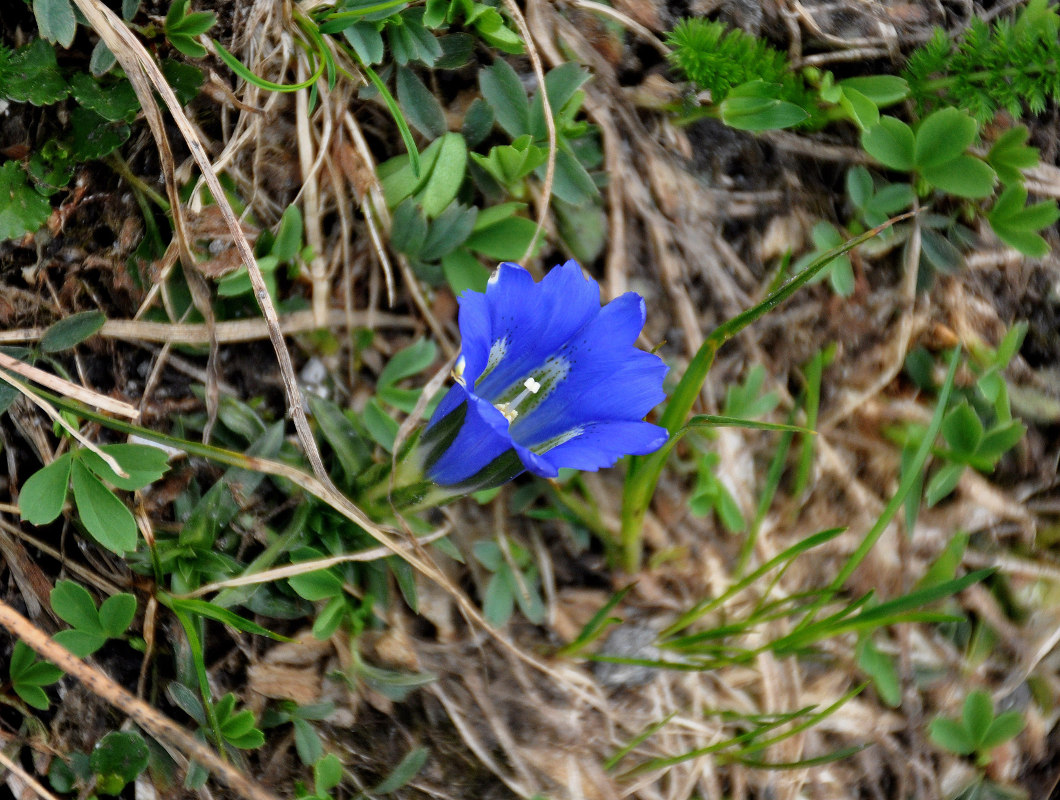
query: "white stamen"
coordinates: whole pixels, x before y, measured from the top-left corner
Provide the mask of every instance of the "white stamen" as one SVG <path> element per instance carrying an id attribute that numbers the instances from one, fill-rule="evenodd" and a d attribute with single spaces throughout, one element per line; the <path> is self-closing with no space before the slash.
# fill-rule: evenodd
<path id="1" fill-rule="evenodd" d="M 505 417 L 511 424 L 518 415 L 517 407 L 528 395 L 538 393 L 542 385 L 531 376 L 524 383 L 524 390 L 509 402 L 498 404 L 496 407 Z"/>
<path id="2" fill-rule="evenodd" d="M 451 373 L 454 380 L 461 385 L 466 385 L 463 377 L 466 364 L 465 357 L 461 355 L 455 363 Z"/>

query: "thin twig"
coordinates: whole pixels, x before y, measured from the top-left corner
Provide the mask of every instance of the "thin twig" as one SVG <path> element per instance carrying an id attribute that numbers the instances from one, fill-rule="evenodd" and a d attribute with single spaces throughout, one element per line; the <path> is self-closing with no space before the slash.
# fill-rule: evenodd
<path id="1" fill-rule="evenodd" d="M 185 595 L 176 595 L 180 597 L 195 598 L 226 589 L 265 583 L 322 570 L 344 563 L 353 562 L 367 562 L 379 560 L 392 554 L 390 549 L 383 547 L 376 547 L 352 553 L 299 562 L 204 585 Z M 447 526 L 419 538 L 420 545 L 428 544 L 449 534 L 451 529 Z"/>

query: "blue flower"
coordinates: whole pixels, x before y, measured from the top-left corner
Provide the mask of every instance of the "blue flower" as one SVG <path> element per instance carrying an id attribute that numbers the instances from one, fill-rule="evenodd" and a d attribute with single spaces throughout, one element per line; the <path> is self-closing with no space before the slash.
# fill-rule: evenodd
<path id="1" fill-rule="evenodd" d="M 491 277 L 485 294 L 467 291 L 459 297 L 462 350 L 453 372 L 457 382 L 437 406 L 420 442 L 424 471 L 431 482 L 467 492 L 499 485 L 526 470 L 543 477 L 555 477 L 561 467 L 592 470 L 613 465 L 623 454 L 648 454 L 666 443 L 666 430 L 641 419 L 664 398 L 662 384 L 667 368 L 659 357 L 633 347 L 646 319 L 642 297 L 630 292 L 601 307 L 598 283 L 584 277 L 578 263 L 570 261 L 550 271 L 539 284 L 518 264 L 503 263 Z"/>

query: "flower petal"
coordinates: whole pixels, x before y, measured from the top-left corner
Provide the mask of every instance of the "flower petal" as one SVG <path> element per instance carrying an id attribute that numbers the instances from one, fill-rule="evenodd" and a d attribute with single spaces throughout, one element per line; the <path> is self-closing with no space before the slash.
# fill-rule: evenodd
<path id="1" fill-rule="evenodd" d="M 449 486 L 463 483 L 504 453 L 512 449 L 512 443 L 507 431 L 507 420 L 492 406 L 469 394 L 463 386 L 456 385 L 451 388 L 438 407 L 428 427 L 428 432 L 442 421 L 450 413 L 459 413 L 460 406 L 466 404 L 463 423 L 453 441 L 438 457 L 434 462 L 427 465 L 427 476 L 438 485 Z"/>
<path id="2" fill-rule="evenodd" d="M 509 434 L 509 424 L 504 415 L 488 402 L 472 394 L 463 385 L 455 385 L 448 392 L 438 406 L 424 434 L 423 442 L 426 446 L 426 471 L 429 478 L 439 485 L 452 486 L 467 483 L 501 457 L 513 451 L 525 468 L 542 477 L 555 477 L 559 472 L 548 460 L 513 442 Z M 462 413 L 459 430 L 450 443 L 437 440 L 437 433 L 447 427 L 446 416 Z M 511 474 L 505 479 L 511 479 L 516 474 Z M 433 431 L 436 441 L 431 442 Z"/>
<path id="3" fill-rule="evenodd" d="M 473 384 L 486 365 L 492 342 L 492 330 L 489 306 L 483 293 L 466 290 L 459 296 L 459 325 L 461 337 L 461 356 L 464 360 L 464 378 Z"/>
<path id="4" fill-rule="evenodd" d="M 566 376 L 540 404 L 514 422 L 511 433 L 513 438 L 522 445 L 532 447 L 560 436 L 574 428 L 601 421 L 639 421 L 664 398 L 662 382 L 668 367 L 657 356 L 636 349 L 632 346 L 644 323 L 643 301 L 635 293 L 627 293 L 605 306 L 597 317 L 560 350 L 556 357 L 567 361 L 570 366 Z"/>
<path id="5" fill-rule="evenodd" d="M 556 468 L 570 468 L 593 471 L 612 466 L 623 454 L 644 455 L 655 451 L 667 441 L 667 433 L 665 429 L 647 422 L 607 421 L 588 424 L 582 428 L 581 433 L 544 454 L 543 458 Z"/>
<path id="6" fill-rule="evenodd" d="M 492 401 L 506 389 L 527 377 L 600 313 L 599 285 L 593 280 L 586 279 L 577 263 L 570 261 L 553 269 L 537 284 L 528 271 L 513 263 L 502 263 L 488 284 L 485 300 L 489 310 L 491 327 L 490 346 L 504 340 L 504 355 L 475 388 L 476 394 Z M 469 382 L 475 380 L 481 372 L 472 373 L 469 363 L 467 373 Z"/>

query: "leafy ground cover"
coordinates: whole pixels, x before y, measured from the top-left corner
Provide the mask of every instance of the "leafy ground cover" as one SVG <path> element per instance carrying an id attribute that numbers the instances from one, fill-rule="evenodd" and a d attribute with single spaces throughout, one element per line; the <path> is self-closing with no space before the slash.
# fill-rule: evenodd
<path id="1" fill-rule="evenodd" d="M 485 2 L 458 0 L 276 4 L 30 0 L 5 13 L 0 33 L 0 476 L 0 773 L 10 796 L 220 795 L 238 797 L 1047 798 L 1057 786 L 1057 447 L 1060 413 L 1060 268 L 1056 259 L 1059 15 L 1046 1 L 959 6 L 828 3 Z M 498 458 L 468 479 L 456 428 L 425 428 L 474 344 L 469 308 L 500 260 L 521 262 L 537 280 L 572 257 L 626 316 L 615 338 L 634 335 L 631 290 L 645 301 L 639 361 L 666 364 L 665 399 L 642 424 L 630 408 L 617 421 L 658 433 L 659 447 L 607 440 L 598 463 L 632 452 L 611 470 L 554 472 L 549 459 Z M 509 440 L 545 416 L 548 396 L 573 367 L 564 349 L 532 380 L 505 388 L 473 379 L 512 362 L 508 338 L 481 347 L 470 389 L 508 418 Z M 564 414 L 576 428 L 532 443 L 547 453 L 586 433 L 588 408 L 614 401 L 588 386 Z M 492 285 L 508 319 L 538 309 L 538 290 Z M 652 383 L 609 362 L 597 384 L 616 397 Z M 552 298 L 535 347 L 582 301 Z"/>

